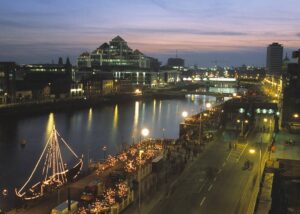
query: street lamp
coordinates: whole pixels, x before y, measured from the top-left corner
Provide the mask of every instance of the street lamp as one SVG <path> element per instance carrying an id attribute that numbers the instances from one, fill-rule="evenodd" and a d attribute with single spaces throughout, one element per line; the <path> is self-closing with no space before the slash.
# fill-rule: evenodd
<path id="1" fill-rule="evenodd" d="M 144 152 L 144 150 L 139 150 L 139 158 L 140 162 L 139 167 L 139 179 L 138 177 L 139 181 L 139 209 L 140 211 L 141 197 L 141 157 Z"/>
<path id="2" fill-rule="evenodd" d="M 201 136 L 202 132 L 202 115 L 201 110 L 200 108 L 199 119 L 199 145 L 201 142 L 201 138 L 202 134 Z M 206 103 L 205 105 L 207 110 L 211 110 L 209 109 L 213 106 L 212 105 L 211 103 Z"/>
<path id="3" fill-rule="evenodd" d="M 295 119 L 299 118 L 299 114 L 298 113 L 294 113 L 296 114 L 293 114 L 293 116 Z"/>
<path id="4" fill-rule="evenodd" d="M 187 111 L 183 111 L 182 113 L 182 117 L 185 118 L 188 116 L 188 112 Z"/>
<path id="5" fill-rule="evenodd" d="M 164 131 L 165 133 L 165 128 L 162 128 L 162 130 L 163 140 L 165 138 Z"/>
<path id="6" fill-rule="evenodd" d="M 143 128 L 141 132 L 141 133 L 143 137 L 147 137 L 148 136 L 150 132 L 149 133 L 149 129 L 145 128 Z"/>
<path id="7" fill-rule="evenodd" d="M 135 92 L 136 95 L 141 95 L 142 93 L 143 92 L 139 89 L 136 89 Z"/>
<path id="8" fill-rule="evenodd" d="M 210 103 L 206 103 L 206 107 L 209 111 L 212 106 L 212 104 Z"/>
<path id="9" fill-rule="evenodd" d="M 2 191 L 2 195 L 4 200 L 8 195 L 8 190 L 7 189 L 3 189 Z M 3 211 L 6 209 L 5 207 L 5 203 L 3 199 L 3 203 L 2 207 L 3 205 L 3 210 L 2 210 L 0 206 L 0 213 L 7 213 Z"/>
<path id="10" fill-rule="evenodd" d="M 8 195 L 8 190 L 7 189 L 3 189 L 2 194 L 4 197 Z"/>
<path id="11" fill-rule="evenodd" d="M 256 153 L 255 149 L 250 149 L 249 152 L 251 154 L 255 154 Z"/>
<path id="12" fill-rule="evenodd" d="M 266 118 L 264 118 L 263 121 L 266 125 L 268 121 L 268 119 Z M 263 128 L 265 129 L 267 127 L 264 126 Z"/>
<path id="13" fill-rule="evenodd" d="M 106 146 L 105 144 L 102 148 L 103 154 L 103 158 L 105 161 L 107 147 Z"/>
<path id="14" fill-rule="evenodd" d="M 250 122 L 247 120 L 242 120 L 238 119 L 237 122 L 237 123 L 241 123 L 241 129 L 240 136 L 243 136 L 244 128 L 244 123 L 248 124 Z"/>

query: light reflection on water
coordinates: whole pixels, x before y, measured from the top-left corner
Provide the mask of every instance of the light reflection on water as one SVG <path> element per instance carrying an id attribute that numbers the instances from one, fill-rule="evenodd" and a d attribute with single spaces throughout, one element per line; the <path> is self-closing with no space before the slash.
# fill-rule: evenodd
<path id="1" fill-rule="evenodd" d="M 91 108 L 89 108 L 88 116 L 87 127 L 87 131 L 90 131 L 92 122 L 93 114 L 93 109 Z"/>
<path id="2" fill-rule="evenodd" d="M 54 114 L 52 113 L 50 113 L 48 118 L 46 130 L 45 140 L 45 144 L 50 135 L 53 129 L 54 123 Z"/>
<path id="3" fill-rule="evenodd" d="M 61 135 L 78 155 L 83 154 L 86 158 L 99 159 L 103 156 L 101 149 L 103 145 L 107 145 L 107 154 L 115 154 L 122 143 L 130 144 L 139 140 L 141 129 L 146 126 L 150 131 L 149 137 L 159 138 L 164 135 L 167 138 L 177 138 L 179 133 L 179 124 L 182 120 L 181 112 L 185 110 L 190 114 L 194 114 L 205 108 L 205 102 L 209 102 L 213 103 L 217 100 L 213 97 L 194 95 L 185 99 L 165 100 L 157 100 L 127 101 L 129 102 L 102 106 L 82 110 L 59 113 L 51 113 L 47 115 L 43 115 L 8 121 L 0 121 L 0 171 L 6 173 L 1 173 L 0 180 L 0 190 L 4 187 L 9 188 L 13 195 L 13 187 L 19 187 L 26 179 L 29 175 L 39 156 L 43 148 L 55 122 L 55 126 Z M 24 139 L 28 142 L 24 149 L 20 147 L 20 143 Z M 69 162 L 71 156 L 62 154 L 65 162 Z"/>
<path id="4" fill-rule="evenodd" d="M 114 112 L 113 123 L 113 129 L 116 129 L 117 128 L 118 120 L 118 104 L 116 104 L 114 108 Z"/>

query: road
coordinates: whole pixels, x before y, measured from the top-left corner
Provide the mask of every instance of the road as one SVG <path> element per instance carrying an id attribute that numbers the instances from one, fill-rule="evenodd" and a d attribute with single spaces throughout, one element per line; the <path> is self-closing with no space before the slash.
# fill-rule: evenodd
<path id="1" fill-rule="evenodd" d="M 259 148 L 262 147 L 262 157 L 266 152 L 267 144 L 271 135 L 270 133 L 261 133 L 257 132 L 250 134 L 245 142 L 237 144 L 236 149 L 229 150 L 228 143 L 221 140 L 213 143 L 210 147 L 206 149 L 202 156 L 196 160 L 189 168 L 185 170 L 175 183 L 171 189 L 167 190 L 164 197 L 150 210 L 143 213 L 163 214 L 168 213 L 178 214 L 185 213 L 207 213 L 216 214 L 220 213 L 224 214 L 243 213 L 247 213 L 251 196 L 256 182 L 259 178 L 258 173 L 260 159 Z M 249 160 L 254 163 L 252 170 L 242 170 L 245 160 Z M 250 148 L 256 149 L 254 154 L 248 153 Z M 262 145 L 258 144 L 262 139 Z"/>

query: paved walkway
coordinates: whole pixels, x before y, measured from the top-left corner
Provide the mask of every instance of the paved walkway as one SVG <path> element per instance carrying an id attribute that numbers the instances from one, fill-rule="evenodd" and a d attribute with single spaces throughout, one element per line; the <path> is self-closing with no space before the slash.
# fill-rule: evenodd
<path id="1" fill-rule="evenodd" d="M 275 139 L 276 139 L 274 144 L 276 148 L 274 152 L 270 153 L 270 156 L 271 160 L 281 159 L 300 160 L 300 135 L 298 134 L 292 134 L 285 130 L 281 130 L 276 136 Z M 266 173 L 265 176 L 259 198 L 259 200 L 255 214 L 262 214 L 267 213 L 271 209 L 272 199 L 273 173 Z M 295 145 L 287 144 L 285 143 L 290 139 L 291 139 L 295 141 Z M 271 164 L 276 164 L 276 162 L 269 162 L 271 167 L 273 165 Z"/>
<path id="2" fill-rule="evenodd" d="M 292 134 L 287 131 L 283 130 L 276 135 L 275 148 L 276 146 L 275 152 L 271 153 L 271 159 L 285 159 L 300 160 L 300 134 Z M 291 139 L 295 141 L 295 145 L 290 145 L 285 143 L 285 142 L 290 139 Z"/>
<path id="3" fill-rule="evenodd" d="M 197 176 L 198 177 L 196 183 L 200 182 L 199 180 L 200 178 L 202 182 L 206 182 L 207 178 L 207 174 L 203 171 L 195 171 L 193 169 L 197 164 L 197 162 L 201 161 L 206 154 L 206 150 L 210 149 L 211 147 L 216 146 L 216 144 L 219 139 L 216 139 L 212 142 L 207 144 L 204 152 L 200 153 L 196 158 L 188 160 L 187 164 L 185 166 L 184 170 L 181 174 L 168 178 L 167 182 L 163 182 L 157 186 L 157 188 L 151 193 L 146 196 L 147 197 L 142 198 L 141 204 L 141 208 L 139 210 L 138 204 L 134 203 L 123 212 L 125 214 L 148 214 L 155 213 L 154 210 L 162 203 L 172 197 L 173 193 L 177 188 L 182 186 L 181 182 L 186 179 L 188 171 L 194 171 Z"/>

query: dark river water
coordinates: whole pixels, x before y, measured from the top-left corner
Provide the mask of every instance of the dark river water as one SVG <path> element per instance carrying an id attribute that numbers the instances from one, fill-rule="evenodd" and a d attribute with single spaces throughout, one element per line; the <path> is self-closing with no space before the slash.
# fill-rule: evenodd
<path id="1" fill-rule="evenodd" d="M 183 99 L 161 100 L 156 99 L 140 101 L 129 101 L 124 103 L 113 104 L 75 111 L 48 114 L 30 117 L 0 121 L 0 190 L 8 189 L 8 195 L 13 195 L 14 187 L 18 188 L 23 185 L 30 174 L 44 147 L 54 124 L 61 135 L 78 155 L 84 154 L 85 160 L 85 166 L 88 158 L 93 159 L 101 159 L 103 156 L 102 146 L 107 146 L 106 154 L 115 154 L 123 143 L 130 144 L 139 140 L 141 135 L 141 129 L 145 127 L 150 131 L 149 137 L 156 138 L 166 137 L 167 138 L 177 138 L 179 134 L 179 124 L 182 120 L 181 112 L 186 111 L 192 114 L 199 112 L 199 109 L 204 110 L 206 102 L 215 103 L 217 98 L 207 96 L 191 95 Z M 71 157 L 62 147 L 63 158 L 65 162 L 69 162 Z M 26 146 L 22 148 L 20 144 L 21 140 L 26 140 Z"/>

